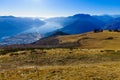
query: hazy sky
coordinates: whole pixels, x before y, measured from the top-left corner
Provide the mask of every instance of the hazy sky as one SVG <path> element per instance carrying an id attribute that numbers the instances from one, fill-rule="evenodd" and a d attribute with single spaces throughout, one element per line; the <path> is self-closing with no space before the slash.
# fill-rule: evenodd
<path id="1" fill-rule="evenodd" d="M 97 14 L 95 15 L 104 14 L 120 14 L 120 0 L 0 0 L 0 13 L 1 17 L 3 15 L 8 15 L 21 16 L 25 16 L 29 17 L 27 16 L 36 17 L 48 17 L 61 16 L 65 16 L 81 13 L 94 14 L 92 15 Z"/>

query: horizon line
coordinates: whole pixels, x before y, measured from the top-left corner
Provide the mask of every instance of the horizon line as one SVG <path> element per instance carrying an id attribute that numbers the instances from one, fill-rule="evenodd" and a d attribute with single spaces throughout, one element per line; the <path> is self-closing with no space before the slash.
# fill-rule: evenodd
<path id="1" fill-rule="evenodd" d="M 30 16 L 26 15 L 0 15 L 1 16 L 8 16 L 21 17 L 26 17 L 39 18 L 49 18 L 60 17 L 64 17 L 73 16 L 71 15 L 65 15 L 59 16 L 61 15 L 57 16 L 42 16 L 38 15 L 40 16 L 36 15 L 28 15 Z M 95 14 L 83 13 L 76 13 L 79 14 L 87 14 L 93 16 L 101 16 L 105 15 L 116 16 L 120 16 L 120 14 Z M 75 15 L 77 14 L 72 14 Z"/>

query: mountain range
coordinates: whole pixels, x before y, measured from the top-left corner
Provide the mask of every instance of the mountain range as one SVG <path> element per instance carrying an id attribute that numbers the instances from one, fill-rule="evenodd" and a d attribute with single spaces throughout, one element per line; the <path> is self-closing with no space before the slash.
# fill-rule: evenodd
<path id="1" fill-rule="evenodd" d="M 11 16 L 1 16 L 0 19 L 0 40 L 5 38 L 8 37 L 13 36 L 17 34 L 19 34 L 25 31 L 34 27 L 38 27 L 44 25 L 45 23 L 45 22 L 38 19 L 26 18 L 17 17 Z"/>
<path id="2" fill-rule="evenodd" d="M 101 15 L 103 16 L 84 14 L 74 14 L 76 15 L 65 17 L 61 17 L 49 18 L 40 20 L 39 18 L 25 18 L 10 16 L 0 16 L 0 43 L 1 45 L 6 44 L 6 45 L 19 44 L 25 44 L 34 42 L 41 38 L 52 36 L 62 35 L 67 34 L 71 35 L 72 34 L 79 34 L 88 32 L 96 30 L 119 30 L 120 28 L 120 17 L 107 15 Z"/>

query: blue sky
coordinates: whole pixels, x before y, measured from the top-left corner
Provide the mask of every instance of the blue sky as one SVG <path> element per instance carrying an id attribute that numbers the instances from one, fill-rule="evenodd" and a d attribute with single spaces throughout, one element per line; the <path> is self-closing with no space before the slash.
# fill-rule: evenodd
<path id="1" fill-rule="evenodd" d="M 63 16 L 67 16 L 76 14 L 81 13 L 96 15 L 106 14 L 110 14 L 114 15 L 116 14 L 120 14 L 120 0 L 0 0 L 0 13 L 1 17 L 3 15 L 7 15 L 22 16 L 31 17 L 29 16 L 34 17 L 48 17 Z"/>

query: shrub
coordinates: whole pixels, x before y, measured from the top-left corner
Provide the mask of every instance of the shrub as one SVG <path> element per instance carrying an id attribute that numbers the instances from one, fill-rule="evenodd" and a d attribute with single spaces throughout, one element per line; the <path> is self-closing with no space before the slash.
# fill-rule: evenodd
<path id="1" fill-rule="evenodd" d="M 109 37 L 104 40 L 113 40 L 115 38 L 111 37 Z"/>

